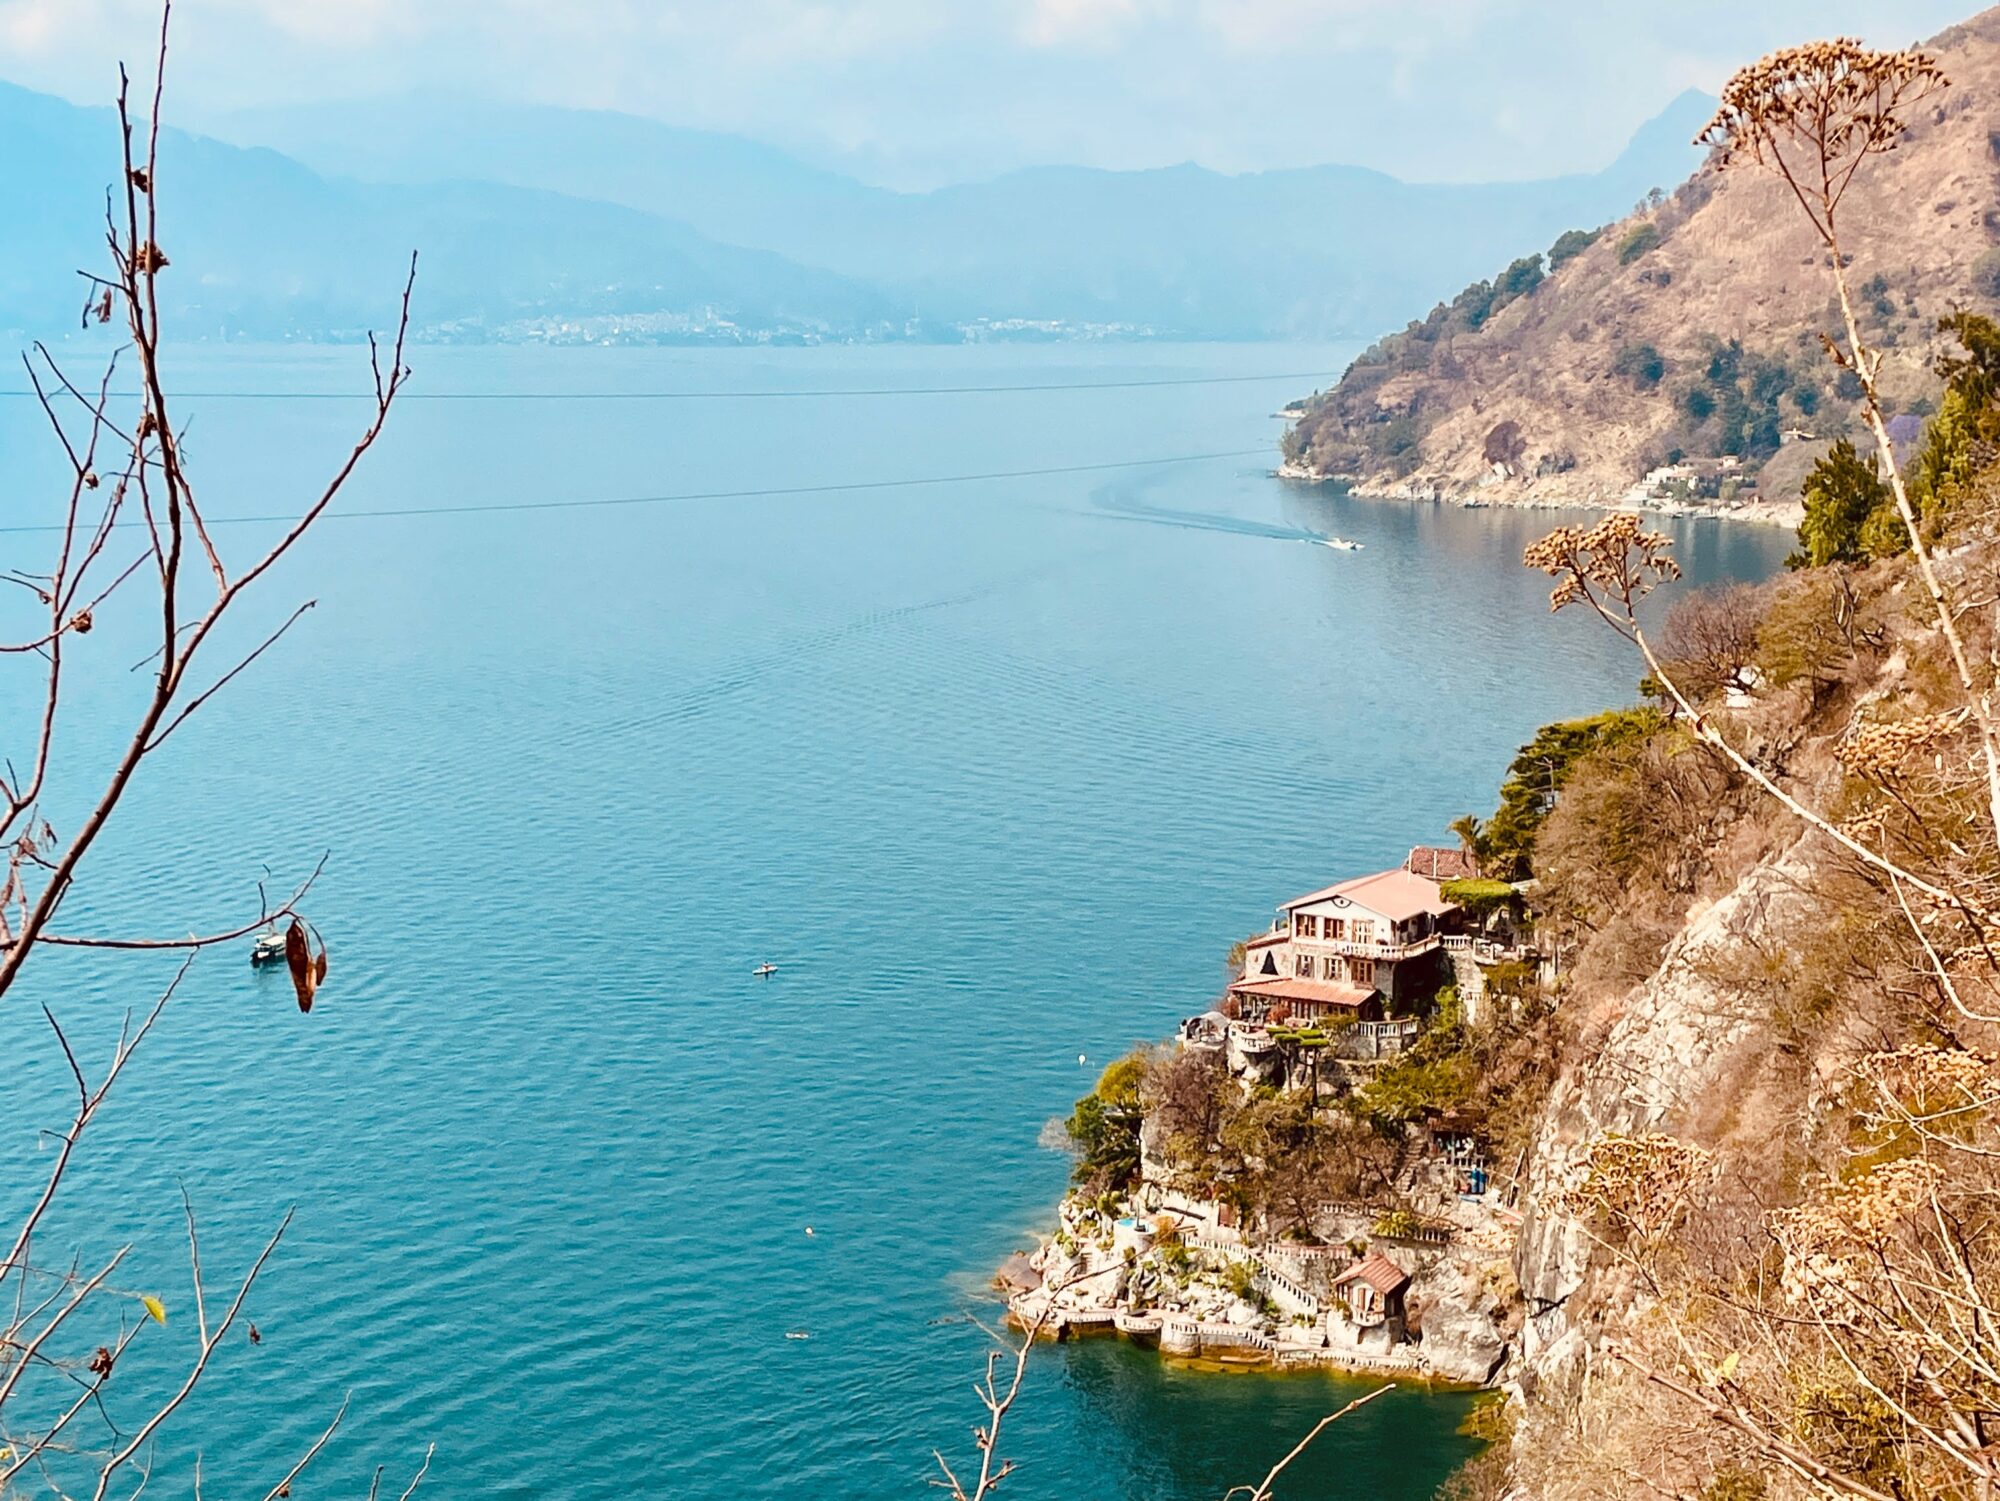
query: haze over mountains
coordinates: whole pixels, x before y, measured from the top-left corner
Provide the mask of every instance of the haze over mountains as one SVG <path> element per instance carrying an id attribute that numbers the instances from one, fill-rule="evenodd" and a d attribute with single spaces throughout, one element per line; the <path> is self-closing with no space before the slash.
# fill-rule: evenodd
<path id="1" fill-rule="evenodd" d="M 424 252 L 416 313 L 422 335 L 435 338 L 689 341 L 1143 335 L 1239 339 L 1370 337 L 1569 229 L 1617 218 L 1650 188 L 1679 182 L 1699 160 L 1689 142 L 1711 102 L 1692 92 L 1675 101 L 1600 173 L 1493 185 L 1408 184 L 1366 169 L 1339 166 L 1228 176 L 1191 165 L 1125 172 L 1051 166 L 924 193 L 892 193 L 810 165 L 755 141 L 610 113 L 410 97 L 238 115 L 210 124 L 232 140 L 163 132 L 163 243 L 175 262 L 176 316 L 206 336 L 339 337 L 387 316 L 409 248 Z M 0 327 L 42 335 L 74 326 L 82 292 L 74 268 L 96 265 L 117 134 L 111 113 L 0 84 L 0 133 L 13 169 L 0 178 Z"/>

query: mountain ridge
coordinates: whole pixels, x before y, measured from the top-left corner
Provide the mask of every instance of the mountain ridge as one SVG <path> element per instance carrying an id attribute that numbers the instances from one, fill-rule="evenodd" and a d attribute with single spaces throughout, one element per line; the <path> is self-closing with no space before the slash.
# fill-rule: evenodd
<path id="1" fill-rule="evenodd" d="M 1817 332 L 1834 326 L 1824 253 L 1775 178 L 1704 165 L 1669 196 L 1614 224 L 1530 290 L 1483 314 L 1466 295 L 1369 349 L 1330 391 L 1310 401 L 1284 443 L 1289 471 L 1310 478 L 1349 478 L 1365 489 L 1395 495 L 1541 504 L 1620 504 L 1645 496 L 1644 475 L 1680 458 L 1737 459 L 1766 502 L 1789 502 L 1810 459 L 1853 426 L 1853 393 L 1821 353 Z M 1869 333 L 1885 351 L 1884 390 L 1895 408 L 1921 415 L 1936 386 L 1930 368 L 1943 346 L 1936 319 L 1958 306 L 1991 310 L 2000 285 L 2000 154 L 1985 122 L 2000 114 L 2000 8 L 1944 32 L 1930 44 L 1955 82 L 1894 151 L 1857 180 L 1844 220 Z"/>
<path id="2" fill-rule="evenodd" d="M 288 336 L 340 333 L 381 321 L 413 249 L 423 253 L 419 320 L 427 326 L 558 316 L 678 316 L 808 332 L 851 331 L 906 319 L 907 309 L 873 288 L 763 252 L 720 245 L 687 226 L 617 205 L 545 191 L 463 180 L 414 185 L 376 184 L 325 176 L 271 148 L 239 146 L 164 126 L 161 131 L 163 244 L 193 275 L 161 279 L 172 316 L 194 328 Z M 71 324 L 81 300 L 74 268 L 94 265 L 101 255 L 102 191 L 119 158 L 114 113 L 0 82 L 0 130 L 23 167 L 0 181 L 0 323 L 38 330 Z"/>
<path id="3" fill-rule="evenodd" d="M 1130 172 L 1071 166 L 1032 167 L 921 193 L 893 192 L 805 164 L 766 144 L 603 111 L 392 98 L 358 108 L 265 111 L 221 122 L 238 138 L 261 137 L 319 169 L 420 180 L 463 175 L 569 190 L 685 221 L 705 235 L 882 287 L 936 321 L 965 324 L 1002 319 L 1061 321 L 1199 338 L 1349 337 L 1372 333 L 1459 282 L 1491 256 L 1511 256 L 1580 220 L 1595 222 L 1627 206 L 1649 187 L 1682 176 L 1696 155 L 1681 142 L 1709 101 L 1683 94 L 1598 173 L 1500 184 L 1409 184 L 1368 168 L 1335 165 L 1228 175 L 1189 163 Z"/>

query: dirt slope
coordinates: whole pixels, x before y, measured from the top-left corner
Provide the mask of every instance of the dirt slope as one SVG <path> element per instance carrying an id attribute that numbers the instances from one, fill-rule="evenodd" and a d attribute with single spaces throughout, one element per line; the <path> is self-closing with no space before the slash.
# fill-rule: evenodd
<path id="1" fill-rule="evenodd" d="M 1312 400 L 1285 441 L 1289 473 L 1348 477 L 1381 492 L 1505 502 L 1619 502 L 1657 464 L 1737 453 L 1769 502 L 1795 499 L 1803 453 L 1848 429 L 1853 407 L 1817 339 L 1837 319 L 1828 258 L 1780 182 L 1757 169 L 1716 170 L 1711 162 L 1666 200 L 1612 226 L 1534 287 L 1481 318 L 1486 295 L 1478 288 L 1365 353 L 1334 389 Z M 1922 107 L 1923 116 L 1897 151 L 1868 165 L 1844 207 L 1843 236 L 1870 333 L 1889 351 L 1883 383 L 1895 406 L 1922 414 L 1935 390 L 1936 319 L 1956 305 L 1991 311 L 2000 286 L 2000 14 L 1994 8 L 1931 42 L 1953 86 Z M 1727 483 L 1738 505 L 1756 497 L 1751 487 Z"/>

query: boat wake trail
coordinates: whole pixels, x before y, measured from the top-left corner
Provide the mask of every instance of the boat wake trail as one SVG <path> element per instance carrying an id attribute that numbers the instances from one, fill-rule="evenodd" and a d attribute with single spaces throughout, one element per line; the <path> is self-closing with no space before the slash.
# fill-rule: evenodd
<path id="1" fill-rule="evenodd" d="M 1339 547 L 1342 540 L 1312 530 L 1224 514 L 1183 510 L 1151 504 L 1136 497 L 1126 486 L 1105 486 L 1092 493 L 1093 513 L 1107 519 L 1277 541 L 1293 542 Z"/>

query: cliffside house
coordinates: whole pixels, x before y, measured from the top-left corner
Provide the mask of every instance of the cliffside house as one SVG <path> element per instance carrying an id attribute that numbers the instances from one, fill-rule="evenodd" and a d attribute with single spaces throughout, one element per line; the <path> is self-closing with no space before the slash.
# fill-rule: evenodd
<path id="1" fill-rule="evenodd" d="M 1354 879 L 1283 903 L 1272 931 L 1246 941 L 1243 976 L 1229 988 L 1229 996 L 1244 1019 L 1382 1021 L 1392 1010 L 1411 1008 L 1430 999 L 1445 972 L 1441 944 L 1444 925 L 1459 909 L 1441 896 L 1438 881 L 1401 868 Z"/>
<path id="2" fill-rule="evenodd" d="M 1412 1280 L 1409 1274 L 1372 1248 L 1366 1256 L 1352 1264 L 1333 1279 L 1333 1289 L 1344 1303 L 1358 1341 L 1374 1330 L 1383 1329 L 1392 1343 L 1402 1342 L 1407 1332 L 1406 1294 Z"/>

